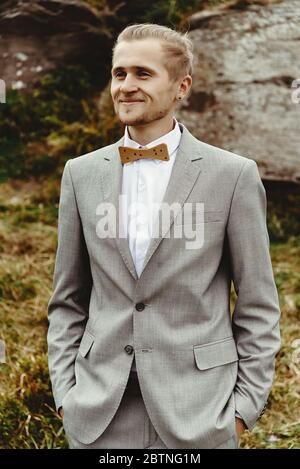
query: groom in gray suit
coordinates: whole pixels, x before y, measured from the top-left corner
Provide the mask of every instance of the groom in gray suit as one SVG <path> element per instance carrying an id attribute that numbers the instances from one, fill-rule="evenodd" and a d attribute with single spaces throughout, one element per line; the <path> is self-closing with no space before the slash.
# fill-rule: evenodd
<path id="1" fill-rule="evenodd" d="M 269 240 L 266 224 L 266 196 L 255 161 L 198 141 L 174 116 L 176 103 L 188 95 L 192 84 L 192 44 L 186 35 L 160 25 L 142 24 L 128 26 L 120 34 L 113 50 L 111 94 L 116 114 L 125 127 L 125 133 L 119 141 L 90 153 L 67 161 L 62 176 L 58 226 L 58 241 L 52 294 L 48 307 L 48 349 L 50 374 L 56 408 L 61 416 L 70 448 L 238 448 L 240 435 L 246 428 L 251 430 L 265 409 L 273 380 L 275 356 L 280 347 L 279 321 L 280 312 L 269 252 Z M 237 297 L 234 312 L 230 313 L 230 294 L 232 281 Z"/>

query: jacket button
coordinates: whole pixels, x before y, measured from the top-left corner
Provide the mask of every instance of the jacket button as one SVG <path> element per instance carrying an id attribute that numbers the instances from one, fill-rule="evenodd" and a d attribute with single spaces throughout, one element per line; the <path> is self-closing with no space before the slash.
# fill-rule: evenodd
<path id="1" fill-rule="evenodd" d="M 127 354 L 132 354 L 133 352 L 133 347 L 131 345 L 127 345 L 124 347 L 124 351 L 125 350 Z"/>
<path id="2" fill-rule="evenodd" d="M 145 304 L 143 303 L 137 303 L 135 306 L 137 311 L 143 311 L 145 307 Z"/>

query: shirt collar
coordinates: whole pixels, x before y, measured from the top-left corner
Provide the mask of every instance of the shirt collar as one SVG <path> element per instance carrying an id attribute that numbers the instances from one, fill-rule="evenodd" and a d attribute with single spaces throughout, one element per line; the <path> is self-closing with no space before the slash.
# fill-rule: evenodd
<path id="1" fill-rule="evenodd" d="M 175 122 L 175 126 L 171 131 L 146 145 L 143 145 L 142 148 L 150 148 L 159 144 L 163 143 L 167 144 L 169 155 L 173 154 L 171 157 L 173 159 L 175 151 L 179 145 L 181 137 L 181 131 L 178 122 L 174 116 L 172 121 Z M 141 145 L 129 137 L 128 126 L 125 127 L 124 142 L 124 146 L 132 148 L 139 148 Z M 156 159 L 152 159 L 156 164 L 165 163 L 167 162 L 162 160 Z"/>

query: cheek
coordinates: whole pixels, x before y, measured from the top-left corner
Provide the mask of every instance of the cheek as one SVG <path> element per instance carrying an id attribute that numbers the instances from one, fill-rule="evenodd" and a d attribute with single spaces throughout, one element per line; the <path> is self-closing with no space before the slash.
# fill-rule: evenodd
<path id="1" fill-rule="evenodd" d="M 116 85 L 111 85 L 110 90 L 111 97 L 114 98 L 116 95 L 118 88 Z"/>
<path id="2" fill-rule="evenodd" d="M 165 90 L 158 95 L 157 96 L 157 101 L 162 105 L 163 105 L 170 102 L 171 98 L 171 95 L 167 92 Z"/>

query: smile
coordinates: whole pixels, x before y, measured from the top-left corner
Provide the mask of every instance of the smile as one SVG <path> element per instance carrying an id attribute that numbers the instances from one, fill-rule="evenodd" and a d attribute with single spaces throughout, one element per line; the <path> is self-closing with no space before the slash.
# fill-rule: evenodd
<path id="1" fill-rule="evenodd" d="M 127 101 L 129 102 L 123 101 L 121 101 L 121 104 L 128 105 L 132 105 L 137 104 L 142 102 L 144 101 L 129 101 L 131 102 Z"/>

